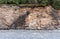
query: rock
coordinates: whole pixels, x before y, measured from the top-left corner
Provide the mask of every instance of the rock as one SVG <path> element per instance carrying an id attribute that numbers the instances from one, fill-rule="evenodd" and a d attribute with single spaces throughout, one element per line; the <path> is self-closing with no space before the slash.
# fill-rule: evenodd
<path id="1" fill-rule="evenodd" d="M 57 13 L 53 11 L 52 7 L 50 6 L 43 8 L 34 8 L 31 12 L 27 17 L 25 21 L 26 21 L 26 25 L 28 26 L 27 29 L 29 28 L 30 29 L 57 29 L 55 27 L 57 26 L 58 28 L 58 22 L 56 18 L 55 16 L 57 15 L 57 14 L 53 14 L 53 12 L 55 13 Z M 56 15 L 54 16 L 52 16 L 52 14 L 54 15 Z"/>
<path id="2" fill-rule="evenodd" d="M 19 8 L 19 14 L 16 15 L 20 15 L 16 18 L 18 20 L 16 20 L 12 23 L 11 28 L 18 29 L 25 29 L 26 25 L 25 27 L 25 19 L 29 14 L 29 10 L 30 12 L 31 8 Z"/>
<path id="3" fill-rule="evenodd" d="M 19 10 L 16 5 L 15 7 L 14 5 L 14 9 L 13 6 L 6 5 L 2 5 L 0 8 L 0 28 L 9 28 L 9 27 L 17 18 L 18 16 L 19 18 Z"/>

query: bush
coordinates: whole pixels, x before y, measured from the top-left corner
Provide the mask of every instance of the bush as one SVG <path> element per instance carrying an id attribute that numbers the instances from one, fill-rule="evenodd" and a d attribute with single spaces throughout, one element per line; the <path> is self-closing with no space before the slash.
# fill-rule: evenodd
<path id="1" fill-rule="evenodd" d="M 0 4 L 4 4 L 7 3 L 7 0 L 0 0 Z"/>
<path id="2" fill-rule="evenodd" d="M 37 2 L 37 0 L 32 1 L 34 0 L 28 0 L 28 4 L 36 4 Z"/>
<path id="3" fill-rule="evenodd" d="M 60 0 L 52 0 L 53 4 L 52 2 L 52 6 L 56 9 L 60 9 Z"/>
<path id="4" fill-rule="evenodd" d="M 42 6 L 46 6 L 48 4 L 48 0 L 0 0 L 0 5 L 1 3 L 4 4 L 40 4 Z"/>
<path id="5" fill-rule="evenodd" d="M 48 3 L 48 0 L 38 0 L 38 2 L 41 6 L 45 6 L 48 5 L 49 1 Z"/>
<path id="6" fill-rule="evenodd" d="M 10 4 L 19 4 L 20 1 L 18 0 L 7 0 L 7 3 Z"/>
<path id="7" fill-rule="evenodd" d="M 0 4 L 18 4 L 16 5 L 21 4 L 39 4 L 41 6 L 47 6 L 49 4 L 53 6 L 51 7 L 54 7 L 56 9 L 60 9 L 60 0 L 0 0 Z"/>
<path id="8" fill-rule="evenodd" d="M 0 4 L 19 4 L 19 0 L 0 0 Z"/>
<path id="9" fill-rule="evenodd" d="M 40 4 L 40 6 L 44 6 L 48 5 L 48 0 L 27 0 L 28 2 L 26 3 L 33 4 Z"/>
<path id="10" fill-rule="evenodd" d="M 27 0 L 20 0 L 20 4 L 26 4 L 27 2 Z"/>

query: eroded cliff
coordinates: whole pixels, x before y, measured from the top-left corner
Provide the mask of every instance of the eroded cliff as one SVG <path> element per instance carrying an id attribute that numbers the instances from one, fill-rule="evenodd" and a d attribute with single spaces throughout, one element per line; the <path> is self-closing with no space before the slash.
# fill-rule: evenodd
<path id="1" fill-rule="evenodd" d="M 7 28 L 12 29 L 10 28 L 17 29 L 60 29 L 60 25 L 59 27 L 60 23 L 60 14 L 59 10 L 56 10 L 51 7 L 52 6 L 40 7 L 33 7 L 35 8 L 27 7 L 22 7 L 22 8 L 18 6 L 7 5 L 4 5 L 0 6 L 0 28 Z"/>

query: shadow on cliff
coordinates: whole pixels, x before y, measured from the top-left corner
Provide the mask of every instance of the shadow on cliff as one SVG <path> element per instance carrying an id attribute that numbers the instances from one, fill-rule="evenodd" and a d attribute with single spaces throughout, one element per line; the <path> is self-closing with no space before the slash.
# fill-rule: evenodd
<path id="1" fill-rule="evenodd" d="M 18 19 L 11 24 L 9 28 L 10 29 L 26 29 L 24 28 L 28 26 L 25 26 L 25 18 L 31 13 L 28 11 L 23 15 L 18 17 Z"/>
<path id="2" fill-rule="evenodd" d="M 58 16 L 58 15 L 56 11 L 52 9 L 52 11 L 50 15 L 53 17 L 53 20 L 56 20 L 57 24 L 55 25 L 56 27 L 55 28 L 57 29 L 57 26 L 60 25 L 58 19 L 59 21 Z"/>

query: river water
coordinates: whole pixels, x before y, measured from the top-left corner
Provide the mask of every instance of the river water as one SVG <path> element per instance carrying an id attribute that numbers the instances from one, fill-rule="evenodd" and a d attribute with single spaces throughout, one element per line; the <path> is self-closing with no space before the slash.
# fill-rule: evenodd
<path id="1" fill-rule="evenodd" d="M 60 39 L 60 30 L 0 30 L 0 39 Z"/>

